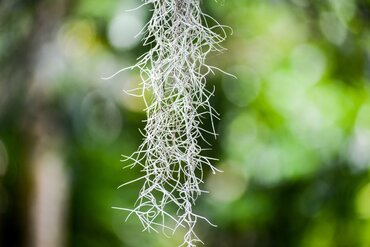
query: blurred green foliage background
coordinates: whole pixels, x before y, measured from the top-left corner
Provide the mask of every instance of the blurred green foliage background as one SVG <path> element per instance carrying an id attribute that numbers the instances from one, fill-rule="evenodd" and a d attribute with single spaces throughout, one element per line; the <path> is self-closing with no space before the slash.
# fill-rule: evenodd
<path id="1" fill-rule="evenodd" d="M 233 33 L 224 45 L 229 52 L 210 56 L 208 62 L 236 75 L 238 79 L 218 74 L 209 78 L 208 85 L 216 87 L 216 96 L 211 100 L 223 118 L 217 124 L 219 137 L 216 141 L 209 137 L 213 145 L 212 155 L 220 160 L 216 164 L 224 173 L 207 176 L 204 186 L 210 193 L 200 198 L 195 210 L 217 224 L 217 229 L 200 222 L 198 232 L 208 247 L 263 247 L 267 246 L 318 247 L 370 247 L 370 0 L 223 0 L 218 1 L 202 1 L 203 9 L 222 23 L 233 27 Z M 122 170 L 121 154 L 131 154 L 141 142 L 139 128 L 143 127 L 143 102 L 122 92 L 140 84 L 138 71 L 126 71 L 109 80 L 99 79 L 134 63 L 137 57 L 149 48 L 141 45 L 139 32 L 150 17 L 150 6 L 129 12 L 125 11 L 140 5 L 142 1 L 126 0 L 1 0 L 0 5 L 0 246 L 70 247 L 148 247 L 174 247 L 182 240 L 181 232 L 170 238 L 154 233 L 141 232 L 141 224 L 133 217 L 124 223 L 127 213 L 111 209 L 112 206 L 132 207 L 141 184 L 134 184 L 116 191 L 118 185 L 140 176 L 136 170 Z"/>

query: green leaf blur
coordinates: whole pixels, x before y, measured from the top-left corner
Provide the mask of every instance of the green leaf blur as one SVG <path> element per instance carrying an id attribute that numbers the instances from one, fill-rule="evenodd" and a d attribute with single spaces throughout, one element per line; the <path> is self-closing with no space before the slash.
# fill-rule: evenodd
<path id="1" fill-rule="evenodd" d="M 217 88 L 212 103 L 222 116 L 216 124 L 219 139 L 208 138 L 214 147 L 208 154 L 219 159 L 214 165 L 225 172 L 213 175 L 209 171 L 203 188 L 211 192 L 200 197 L 194 209 L 219 227 L 214 228 L 202 221 L 197 231 L 208 247 L 370 247 L 370 0 L 223 0 L 218 1 L 203 1 L 203 9 L 221 23 L 229 26 L 234 30 L 224 45 L 229 51 L 209 57 L 209 63 L 235 75 L 238 79 L 219 73 L 207 79 L 208 86 Z M 173 247 L 181 243 L 181 233 L 168 238 L 161 234 L 142 232 L 141 224 L 134 216 L 125 221 L 127 214 L 111 207 L 132 207 L 140 188 L 140 182 L 115 190 L 119 185 L 139 177 L 141 171 L 124 169 L 121 154 L 128 155 L 135 151 L 142 139 L 139 130 L 145 125 L 144 102 L 122 92 L 137 87 L 141 81 L 138 71 L 125 71 L 110 80 L 100 79 L 136 62 L 137 57 L 150 48 L 141 46 L 141 36 L 137 35 L 150 17 L 150 7 L 127 11 L 140 5 L 142 1 L 126 0 L 76 0 L 2 0 L 0 4 L 0 246 L 67 247 Z M 211 129 L 209 122 L 204 128 Z"/>

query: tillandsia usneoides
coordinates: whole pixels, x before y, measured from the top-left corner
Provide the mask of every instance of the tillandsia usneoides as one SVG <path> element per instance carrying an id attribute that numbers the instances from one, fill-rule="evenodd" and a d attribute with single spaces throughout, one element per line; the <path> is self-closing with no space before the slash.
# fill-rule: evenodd
<path id="1" fill-rule="evenodd" d="M 218 114 L 210 104 L 209 100 L 214 92 L 206 89 L 206 76 L 216 70 L 224 72 L 217 68 L 206 64 L 206 56 L 213 51 L 221 52 L 225 49 L 220 45 L 226 38 L 225 26 L 221 25 L 210 16 L 201 11 L 201 0 L 144 0 L 142 6 L 149 4 L 153 13 L 150 20 L 142 31 L 144 46 L 150 46 L 150 50 L 140 57 L 138 63 L 126 69 L 139 69 L 141 80 L 140 88 L 127 92 L 141 98 L 145 101 L 146 123 L 143 133 L 143 141 L 136 152 L 129 156 L 124 156 L 124 161 L 130 161 L 129 168 L 140 167 L 143 176 L 121 185 L 121 187 L 140 180 L 143 184 L 133 209 L 114 207 L 129 212 L 128 217 L 135 214 L 141 222 L 145 230 L 157 231 L 162 228 L 163 233 L 171 232 L 172 234 L 179 228 L 185 228 L 184 240 L 182 246 L 193 247 L 198 242 L 202 242 L 195 232 L 195 225 L 199 219 L 204 220 L 211 224 L 205 217 L 194 213 L 193 208 L 198 197 L 205 191 L 199 187 L 203 182 L 203 167 L 208 166 L 214 174 L 219 171 L 212 164 L 213 158 L 203 155 L 203 149 L 198 143 L 201 139 L 206 143 L 205 132 L 217 136 L 213 122 L 214 118 L 218 119 Z M 206 130 L 202 127 L 204 119 L 210 119 L 212 126 L 212 130 Z"/>

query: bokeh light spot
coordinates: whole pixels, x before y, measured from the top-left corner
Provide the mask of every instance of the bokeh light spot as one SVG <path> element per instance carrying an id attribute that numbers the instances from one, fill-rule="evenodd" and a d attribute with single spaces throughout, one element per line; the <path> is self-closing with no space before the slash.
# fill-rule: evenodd
<path id="1" fill-rule="evenodd" d="M 254 101 L 258 95 L 260 90 L 261 81 L 258 75 L 253 71 L 244 67 L 237 67 L 229 70 L 230 73 L 234 74 L 238 78 L 236 79 L 231 77 L 227 75 L 225 75 L 222 81 L 222 85 L 226 96 L 231 102 L 240 107 L 243 107 Z"/>
<path id="2" fill-rule="evenodd" d="M 368 168 L 370 163 L 370 130 L 362 129 L 358 129 L 350 140 L 349 142 L 348 153 L 348 157 L 351 162 L 352 165 L 358 170 L 360 170 Z"/>
<path id="3" fill-rule="evenodd" d="M 297 74 L 297 78 L 299 79 L 300 83 L 304 83 L 306 85 L 311 85 L 319 81 L 322 77 L 325 71 L 326 67 L 326 60 L 321 50 L 316 47 L 312 45 L 304 44 L 305 45 L 300 45 L 293 50 L 291 60 L 292 58 L 292 63 L 293 69 Z"/>
<path id="4" fill-rule="evenodd" d="M 211 198 L 219 202 L 228 203 L 236 200 L 242 196 L 246 190 L 248 181 L 246 176 L 240 170 L 239 172 L 238 166 L 234 166 L 227 164 L 228 165 L 223 165 L 219 167 L 223 172 L 210 176 L 207 182 L 206 186 L 210 193 Z"/>
<path id="5" fill-rule="evenodd" d="M 95 27 L 93 23 L 87 20 L 78 20 L 74 21 L 70 21 L 63 25 L 59 32 L 58 38 L 58 42 L 62 49 L 64 54 L 68 57 L 78 57 L 85 56 L 93 47 L 95 43 L 96 39 L 96 32 Z"/>
<path id="6" fill-rule="evenodd" d="M 356 210 L 359 216 L 360 217 L 366 219 L 370 219 L 370 183 L 367 184 L 361 188 L 357 195 L 356 202 Z"/>
<path id="7" fill-rule="evenodd" d="M 322 32 L 327 39 L 329 41 L 334 44 L 339 45 L 343 43 L 347 35 L 347 31 L 346 28 L 340 21 L 335 14 L 330 12 L 326 12 L 321 15 L 320 22 L 320 27 Z"/>
<path id="8" fill-rule="evenodd" d="M 122 129 L 122 117 L 120 111 L 112 99 L 105 95 L 99 92 L 93 91 L 86 96 L 83 100 L 81 107 L 84 119 L 86 123 L 88 132 L 90 136 L 96 139 L 110 143 L 117 139 Z"/>
<path id="9" fill-rule="evenodd" d="M 356 12 L 356 8 L 355 4 L 353 0 L 330 0 L 331 4 L 332 4 L 333 8 L 336 13 L 338 17 L 342 22 L 342 23 L 346 23 L 350 21 L 352 19 Z"/>
<path id="10" fill-rule="evenodd" d="M 139 43 L 141 37 L 137 37 L 144 25 L 143 20 L 136 15 L 128 13 L 123 13 L 125 14 L 120 14 L 113 18 L 109 25 L 108 36 L 110 44 L 114 47 L 118 49 L 129 49 L 133 47 Z"/>
<path id="11" fill-rule="evenodd" d="M 262 125 L 257 126 L 257 122 L 253 115 L 247 114 L 240 114 L 233 119 L 229 125 L 227 130 L 227 140 L 225 144 L 226 149 L 231 156 L 235 158 L 239 158 L 240 160 L 244 160 L 246 151 L 250 147 L 255 146 L 257 139 L 259 133 L 258 132 L 263 129 Z"/>

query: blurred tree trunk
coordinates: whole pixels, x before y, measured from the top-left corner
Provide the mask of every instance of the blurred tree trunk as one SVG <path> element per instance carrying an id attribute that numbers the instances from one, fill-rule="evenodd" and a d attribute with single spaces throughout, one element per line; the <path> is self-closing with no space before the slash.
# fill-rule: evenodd
<path id="1" fill-rule="evenodd" d="M 29 91 L 33 84 L 37 58 L 40 50 L 44 44 L 52 39 L 59 25 L 71 7 L 71 2 L 67 0 L 48 1 L 44 0 L 5 0 L 0 3 L 0 28 L 1 32 L 0 63 L 0 137 L 4 142 L 9 154 L 9 166 L 4 178 L 0 178 L 0 188 L 2 182 L 4 187 L 3 204 L 4 211 L 0 214 L 0 224 L 6 224 L 0 226 L 0 246 L 29 246 L 35 238 L 28 235 L 36 233 L 32 230 L 30 214 L 34 199 L 41 190 L 36 190 L 34 185 L 38 185 L 42 176 L 37 176 L 34 171 L 42 172 L 42 168 L 35 164 L 36 150 L 43 146 L 40 142 L 45 139 L 41 136 L 48 136 L 50 143 L 54 143 L 55 133 L 60 132 L 56 114 L 51 114 L 50 102 L 41 91 Z M 41 131 L 36 131 L 40 126 L 44 127 Z M 52 126 L 53 129 L 46 129 L 46 126 Z M 37 219 L 32 222 L 39 222 Z"/>

